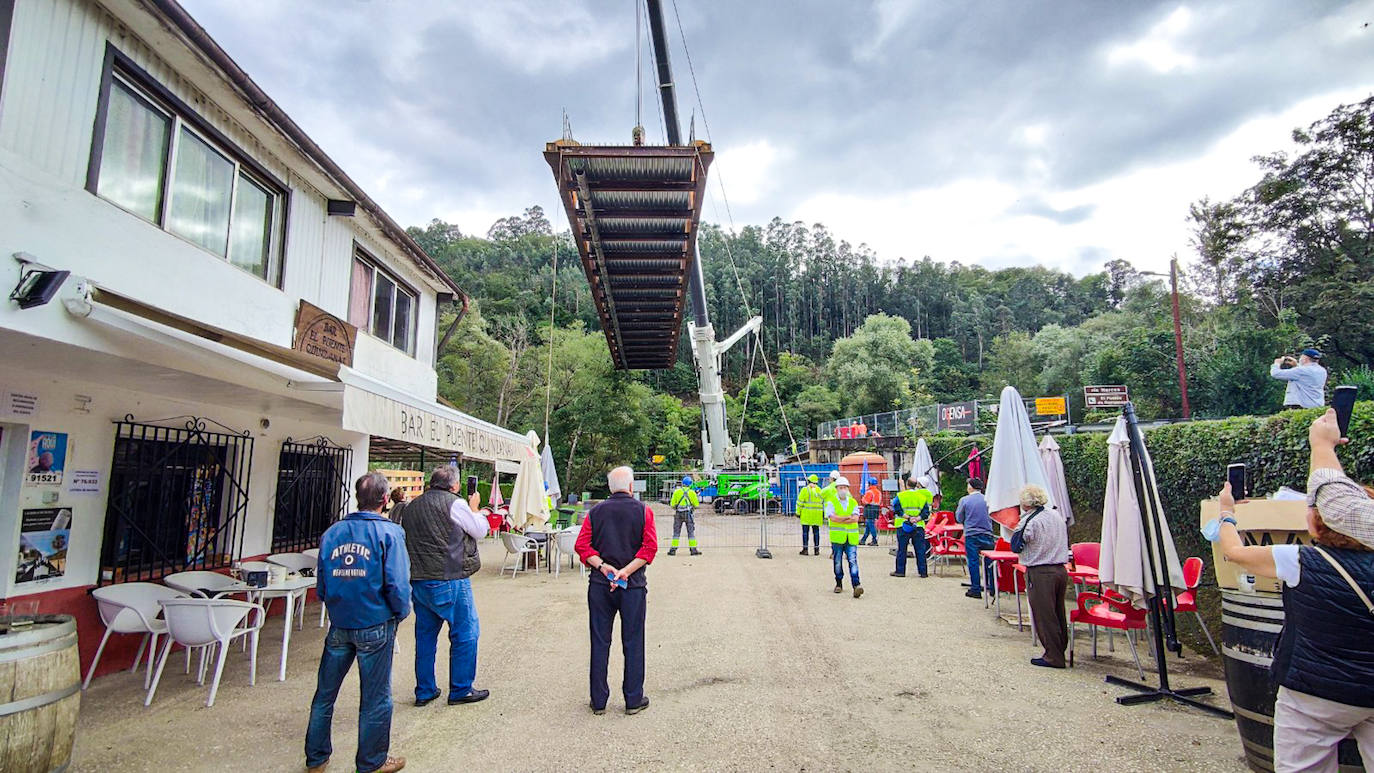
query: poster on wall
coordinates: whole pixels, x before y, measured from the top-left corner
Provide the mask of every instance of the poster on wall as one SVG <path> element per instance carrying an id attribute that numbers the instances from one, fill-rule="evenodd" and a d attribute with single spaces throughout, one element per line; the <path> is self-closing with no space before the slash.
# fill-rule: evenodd
<path id="1" fill-rule="evenodd" d="M 15 583 L 31 582 L 64 576 L 70 535 L 71 509 L 63 507 L 23 509 Z"/>
<path id="2" fill-rule="evenodd" d="M 25 486 L 61 486 L 67 453 L 68 434 L 49 431 L 32 431 L 29 444 L 26 465 Z"/>

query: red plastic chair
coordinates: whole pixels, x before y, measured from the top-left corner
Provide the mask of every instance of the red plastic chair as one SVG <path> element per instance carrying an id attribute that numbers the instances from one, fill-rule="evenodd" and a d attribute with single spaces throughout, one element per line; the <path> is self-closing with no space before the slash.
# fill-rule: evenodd
<path id="1" fill-rule="evenodd" d="M 948 563 L 950 559 L 962 560 L 966 558 L 964 539 L 937 534 L 934 538 L 927 537 L 931 546 L 929 555 L 933 561 L 937 559 L 944 563 Z"/>
<path id="2" fill-rule="evenodd" d="M 1074 626 L 1079 622 L 1093 627 L 1093 657 L 1097 658 L 1097 628 L 1102 627 L 1127 632 L 1126 638 L 1142 682 L 1145 678 L 1130 631 L 1146 629 L 1146 610 L 1134 608 L 1125 598 L 1109 591 L 1105 593 L 1083 592 L 1078 595 L 1078 608 L 1070 612 L 1069 620 L 1070 624 L 1070 667 L 1074 662 Z"/>
<path id="3" fill-rule="evenodd" d="M 937 511 L 928 521 L 925 529 L 927 537 L 937 536 L 946 531 L 948 526 L 957 525 L 954 512 L 948 511 Z"/>
<path id="4" fill-rule="evenodd" d="M 1183 564 L 1183 573 L 1187 590 L 1175 594 L 1175 612 L 1191 612 L 1196 615 L 1199 625 L 1215 653 L 1221 655 L 1197 607 L 1196 600 L 1196 589 L 1200 581 L 1204 566 L 1203 560 L 1198 557 L 1189 557 Z"/>
<path id="5" fill-rule="evenodd" d="M 1075 596 L 1079 591 L 1079 586 L 1091 587 L 1096 586 L 1100 588 L 1100 582 L 1097 572 L 1100 560 L 1100 543 L 1094 542 L 1073 543 L 1071 550 L 1070 580 L 1074 584 Z"/>

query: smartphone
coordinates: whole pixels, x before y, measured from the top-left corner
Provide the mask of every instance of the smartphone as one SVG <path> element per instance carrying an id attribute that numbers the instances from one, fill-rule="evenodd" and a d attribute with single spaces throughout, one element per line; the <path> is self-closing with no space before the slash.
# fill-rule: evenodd
<path id="1" fill-rule="evenodd" d="M 1233 463 L 1228 466 L 1227 473 L 1227 477 L 1231 487 L 1232 495 L 1237 501 L 1242 500 L 1247 498 L 1247 490 L 1246 465 L 1242 463 Z"/>
<path id="2" fill-rule="evenodd" d="M 1334 389 L 1332 399 L 1332 406 L 1335 410 L 1341 437 L 1348 438 L 1349 425 L 1356 397 L 1357 387 L 1353 386 L 1339 386 Z"/>
<path id="3" fill-rule="evenodd" d="M 469 497 L 476 493 L 478 489 L 478 477 L 474 475 L 470 475 L 467 479 L 466 494 Z"/>

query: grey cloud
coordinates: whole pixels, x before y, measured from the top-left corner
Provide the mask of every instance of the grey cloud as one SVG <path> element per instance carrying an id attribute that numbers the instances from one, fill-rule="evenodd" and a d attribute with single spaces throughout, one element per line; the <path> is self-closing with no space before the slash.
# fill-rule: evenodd
<path id="1" fill-rule="evenodd" d="M 1199 61 L 1193 72 L 1156 73 L 1139 66 L 1106 67 L 1107 47 L 1138 40 L 1179 5 L 1065 0 L 1037 3 L 918 3 L 885 30 L 871 2 L 698 0 L 678 3 L 718 151 L 763 139 L 791 154 L 777 167 L 769 199 L 734 209 L 737 224 L 765 222 L 818 192 L 882 195 L 977 177 L 1059 191 L 1088 185 L 1132 170 L 1191 157 L 1251 118 L 1281 110 L 1310 95 L 1374 83 L 1374 28 L 1336 44 L 1322 39 L 1323 21 L 1350 10 L 1349 3 L 1278 0 L 1215 0 L 1193 4 L 1194 26 L 1178 43 Z M 556 202 L 551 176 L 540 154 L 544 143 L 560 135 L 563 108 L 582 142 L 627 142 L 634 119 L 634 18 L 629 4 L 568 0 L 558 6 L 527 0 L 510 7 L 520 23 L 501 27 L 510 39 L 492 40 L 459 5 L 410 2 L 253 4 L 248 14 L 217 0 L 183 0 L 193 15 L 313 135 L 337 138 L 327 149 L 347 169 L 353 146 L 384 149 L 398 161 L 394 174 L 449 200 L 484 199 L 515 213 L 532 203 Z M 669 2 L 668 25 L 683 128 L 697 106 L 693 84 Z M 662 139 L 648 46 L 644 46 L 644 124 L 652 141 Z M 1081 206 L 1061 211 L 1027 199 L 1024 212 L 1071 224 L 1092 214 Z M 403 222 L 422 223 L 439 213 L 379 199 Z M 1025 126 L 1046 126 L 1044 145 L 1030 146 L 1017 140 Z M 518 66 L 509 54 L 522 46 L 540 66 Z M 410 48 L 398 56 L 395 35 L 403 33 Z M 551 46 L 568 53 L 565 61 L 545 56 Z M 697 136 L 706 132 L 698 110 Z M 857 243 L 865 234 L 840 234 Z"/>
<path id="2" fill-rule="evenodd" d="M 1062 209 L 1056 208 L 1039 197 L 1028 197 L 1019 200 L 1006 209 L 1006 213 L 1010 215 L 1028 215 L 1044 218 L 1062 225 L 1069 225 L 1081 222 L 1089 218 L 1095 210 L 1095 206 L 1090 204 L 1081 205 Z"/>

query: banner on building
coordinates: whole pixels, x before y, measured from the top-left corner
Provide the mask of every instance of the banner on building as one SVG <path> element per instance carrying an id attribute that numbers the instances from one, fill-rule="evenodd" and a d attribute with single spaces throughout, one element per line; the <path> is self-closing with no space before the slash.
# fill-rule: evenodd
<path id="1" fill-rule="evenodd" d="M 452 452 L 483 461 L 496 462 L 508 461 L 517 466 L 529 442 L 525 437 L 472 417 L 434 405 L 426 407 L 351 386 L 345 386 L 342 425 L 344 429 Z"/>
<path id="2" fill-rule="evenodd" d="M 939 405 L 938 409 L 936 426 L 937 430 L 948 430 L 971 431 L 975 428 L 976 413 L 977 409 L 975 401 Z"/>
<path id="3" fill-rule="evenodd" d="M 26 463 L 24 482 L 26 486 L 61 486 L 67 453 L 67 433 L 47 431 L 31 431 Z"/>
<path id="4" fill-rule="evenodd" d="M 47 508 L 23 509 L 22 513 L 15 583 L 23 583 L 64 576 L 70 537 L 71 509 L 64 507 L 49 507 Z"/>

